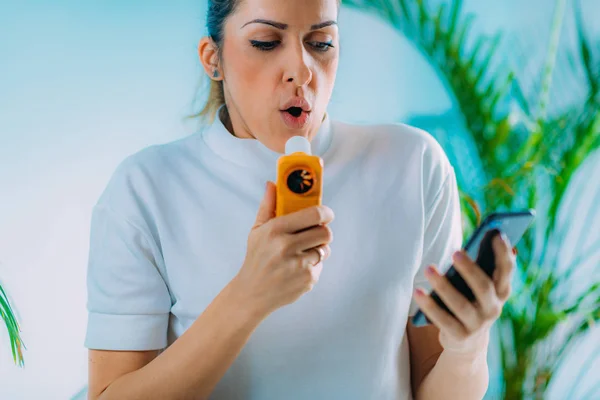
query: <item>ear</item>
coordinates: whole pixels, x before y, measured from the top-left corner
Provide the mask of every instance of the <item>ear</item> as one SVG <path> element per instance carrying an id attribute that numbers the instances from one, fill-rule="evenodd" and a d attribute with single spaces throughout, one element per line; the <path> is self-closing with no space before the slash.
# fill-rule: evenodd
<path id="1" fill-rule="evenodd" d="M 201 38 L 198 47 L 198 51 L 199 57 L 205 71 L 209 78 L 213 80 L 218 81 L 223 79 L 223 74 L 219 64 L 218 50 L 216 45 L 212 39 L 208 36 Z M 219 75 L 215 76 L 215 71 Z"/>

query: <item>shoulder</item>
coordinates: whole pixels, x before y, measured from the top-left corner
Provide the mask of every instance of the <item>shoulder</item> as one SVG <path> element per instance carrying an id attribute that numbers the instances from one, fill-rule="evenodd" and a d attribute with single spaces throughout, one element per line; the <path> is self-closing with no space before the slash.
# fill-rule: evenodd
<path id="1" fill-rule="evenodd" d="M 431 186 L 441 185 L 447 176 L 454 171 L 445 151 L 435 137 L 426 131 L 410 125 L 400 123 L 390 124 L 377 124 L 361 125 L 335 121 L 333 124 L 336 134 L 340 139 L 341 146 L 347 146 L 355 148 L 371 157 L 376 157 L 384 159 L 388 162 L 406 171 L 416 171 L 415 167 L 419 169 L 425 183 Z"/>
<path id="2" fill-rule="evenodd" d="M 189 153 L 189 142 L 192 138 L 188 137 L 166 143 L 147 146 L 129 155 L 119 162 L 113 170 L 105 187 L 98 200 L 97 204 L 103 204 L 115 209 L 131 206 L 139 207 L 150 196 L 146 196 L 160 189 L 161 182 L 165 182 L 167 176 L 177 171 L 175 165 L 183 159 L 185 154 Z"/>

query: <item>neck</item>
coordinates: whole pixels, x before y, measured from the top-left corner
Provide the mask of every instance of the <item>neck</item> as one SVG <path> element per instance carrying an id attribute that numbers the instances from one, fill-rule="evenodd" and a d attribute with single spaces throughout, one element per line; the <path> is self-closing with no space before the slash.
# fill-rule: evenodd
<path id="1" fill-rule="evenodd" d="M 216 117 L 220 119 L 224 126 L 231 135 L 238 138 L 254 138 L 250 135 L 247 137 L 236 135 L 231 118 L 229 112 L 227 105 L 224 105 L 218 113 Z M 326 117 L 327 117 L 326 112 L 323 117 L 321 122 L 325 121 Z"/>
<path id="2" fill-rule="evenodd" d="M 269 176 L 273 174 L 278 160 L 284 152 L 276 151 L 267 147 L 258 140 L 246 140 L 240 136 L 244 134 L 244 130 L 235 123 L 236 131 L 234 136 L 230 120 L 223 106 L 212 124 L 206 126 L 207 129 L 202 130 L 202 137 L 207 145 L 217 154 L 222 158 L 254 171 L 262 171 Z M 313 155 L 323 156 L 329 147 L 332 140 L 332 132 L 330 121 L 326 118 L 311 141 L 311 149 Z M 231 115 L 234 121 L 236 121 L 235 115 Z"/>
<path id="3" fill-rule="evenodd" d="M 220 111 L 217 116 L 221 121 L 227 130 L 230 134 L 236 137 L 233 127 L 233 126 L 228 110 L 227 106 L 224 106 Z"/>

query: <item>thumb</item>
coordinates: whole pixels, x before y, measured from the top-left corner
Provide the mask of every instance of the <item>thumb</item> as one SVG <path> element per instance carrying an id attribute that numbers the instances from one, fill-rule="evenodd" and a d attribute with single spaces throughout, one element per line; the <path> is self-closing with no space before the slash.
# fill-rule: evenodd
<path id="1" fill-rule="evenodd" d="M 257 227 L 266 223 L 271 219 L 275 217 L 276 211 L 276 187 L 274 183 L 269 180 L 266 185 L 266 189 L 262 200 L 259 207 L 256 220 L 254 227 Z"/>

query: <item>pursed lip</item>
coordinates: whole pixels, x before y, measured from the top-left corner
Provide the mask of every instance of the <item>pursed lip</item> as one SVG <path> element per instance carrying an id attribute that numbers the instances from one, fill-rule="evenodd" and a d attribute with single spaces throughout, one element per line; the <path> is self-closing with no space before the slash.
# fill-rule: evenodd
<path id="1" fill-rule="evenodd" d="M 297 117 L 293 116 L 290 112 L 281 111 L 280 114 L 282 119 L 284 123 L 289 129 L 296 130 L 300 130 L 306 127 L 310 120 L 313 113 L 307 112 L 303 112 Z"/>
<path id="2" fill-rule="evenodd" d="M 311 105 L 305 98 L 296 96 L 285 103 L 281 109 L 281 111 L 285 111 L 292 107 L 296 107 L 300 108 L 305 112 L 311 112 L 311 108 L 312 109 Z"/>

